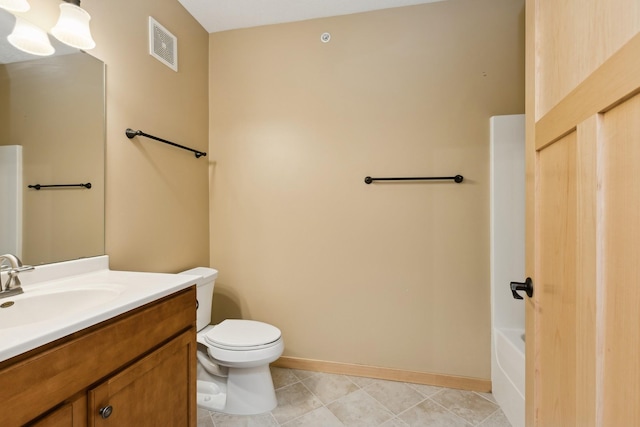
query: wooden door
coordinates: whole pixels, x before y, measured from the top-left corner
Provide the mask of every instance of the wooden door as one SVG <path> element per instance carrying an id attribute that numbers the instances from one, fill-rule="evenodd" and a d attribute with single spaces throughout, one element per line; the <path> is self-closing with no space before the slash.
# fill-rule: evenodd
<path id="1" fill-rule="evenodd" d="M 153 426 L 195 426 L 195 396 L 191 386 L 192 376 L 196 373 L 192 368 L 195 350 L 191 332 L 185 332 L 116 375 L 89 391 L 88 396 L 89 426 L 95 427 L 108 426 L 124 427 Z"/>
<path id="2" fill-rule="evenodd" d="M 527 273 L 534 281 L 534 294 L 526 303 L 527 378 L 526 403 L 526 424 L 530 427 L 640 426 L 640 321 L 640 128 L 640 1 L 633 0 L 527 0 L 527 233 Z"/>

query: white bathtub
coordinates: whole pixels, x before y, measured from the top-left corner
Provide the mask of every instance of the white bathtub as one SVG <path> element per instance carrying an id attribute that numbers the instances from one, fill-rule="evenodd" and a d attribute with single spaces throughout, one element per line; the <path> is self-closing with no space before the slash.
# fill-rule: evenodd
<path id="1" fill-rule="evenodd" d="M 524 427 L 525 423 L 524 413 L 525 409 L 525 345 L 523 329 L 515 329 L 493 328 L 492 381 L 493 395 L 513 427 Z"/>

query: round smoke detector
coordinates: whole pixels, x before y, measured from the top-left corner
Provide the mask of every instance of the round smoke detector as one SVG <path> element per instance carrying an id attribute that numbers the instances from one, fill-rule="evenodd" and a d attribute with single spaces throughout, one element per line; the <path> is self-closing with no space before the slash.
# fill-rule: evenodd
<path id="1" fill-rule="evenodd" d="M 328 43 L 330 41 L 331 37 L 330 33 L 326 32 L 322 34 L 320 38 L 323 43 Z"/>

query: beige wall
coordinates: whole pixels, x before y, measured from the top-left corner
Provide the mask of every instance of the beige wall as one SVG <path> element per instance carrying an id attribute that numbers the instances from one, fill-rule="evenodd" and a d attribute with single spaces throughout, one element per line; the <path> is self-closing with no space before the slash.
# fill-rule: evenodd
<path id="1" fill-rule="evenodd" d="M 176 0 L 83 0 L 82 5 L 92 16 L 91 26 L 97 47 L 89 52 L 106 63 L 107 76 L 106 103 L 106 253 L 110 255 L 111 268 L 129 270 L 173 272 L 209 263 L 208 198 L 207 176 L 209 157 L 197 159 L 190 153 L 140 136 L 130 141 L 125 135 L 125 129 L 129 127 L 207 152 L 208 138 L 208 61 L 208 34 Z M 175 72 L 148 54 L 148 19 L 150 15 L 178 38 L 179 72 Z"/>
<path id="2" fill-rule="evenodd" d="M 520 113 L 524 110 L 524 0 L 457 0 L 318 20 L 217 33 L 210 36 L 210 135 L 211 265 L 220 271 L 214 296 L 214 320 L 235 316 L 267 321 L 283 329 L 287 356 L 489 379 L 490 375 L 489 208 L 489 116 Z M 364 176 L 444 176 L 464 174 L 465 183 L 404 183 L 365 185 Z M 333 36 L 329 44 L 320 43 L 320 35 L 327 30 Z"/>

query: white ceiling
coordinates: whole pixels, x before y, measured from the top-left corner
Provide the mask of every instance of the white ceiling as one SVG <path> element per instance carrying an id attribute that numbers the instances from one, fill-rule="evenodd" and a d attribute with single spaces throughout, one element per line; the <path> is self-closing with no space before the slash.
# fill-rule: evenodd
<path id="1" fill-rule="evenodd" d="M 178 0 L 196 20 L 210 33 L 234 29 L 306 20 L 310 19 L 349 14 L 382 9 L 442 1 L 445 0 Z"/>

